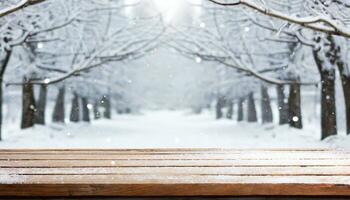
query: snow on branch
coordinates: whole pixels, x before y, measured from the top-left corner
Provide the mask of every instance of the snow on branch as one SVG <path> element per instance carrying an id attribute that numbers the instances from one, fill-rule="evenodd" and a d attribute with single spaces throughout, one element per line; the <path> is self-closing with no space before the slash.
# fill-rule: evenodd
<path id="1" fill-rule="evenodd" d="M 85 75 L 93 69 L 99 67 L 104 66 L 109 63 L 125 61 L 130 59 L 134 60 L 142 57 L 156 48 L 157 48 L 159 39 L 163 34 L 165 30 L 165 28 L 160 18 L 154 22 L 154 18 L 148 19 L 138 19 L 139 24 L 135 25 L 133 23 L 129 23 L 125 26 L 121 26 L 108 35 L 100 35 L 96 38 L 95 35 L 90 35 L 97 41 L 102 41 L 97 47 L 95 44 L 87 42 L 83 39 L 78 42 L 80 47 L 82 43 L 86 43 L 86 47 L 91 49 L 90 51 L 81 53 L 82 49 L 79 47 L 70 54 L 74 56 L 71 69 L 63 70 L 60 68 L 44 68 L 45 71 L 55 72 L 59 74 L 54 76 L 46 76 L 43 78 L 32 80 L 28 82 L 7 82 L 6 86 L 18 86 L 30 83 L 36 85 L 50 85 L 62 82 L 70 78 Z M 109 30 L 111 28 L 110 23 L 107 24 Z M 80 34 L 86 35 L 87 31 Z M 96 28 L 99 30 L 104 27 Z M 108 29 L 106 32 L 110 32 Z"/>
<path id="2" fill-rule="evenodd" d="M 0 9 L 0 18 L 3 17 L 4 17 L 17 11 L 26 7 L 38 4 L 43 2 L 46 0 L 22 0 L 12 5 L 2 9 Z"/>
<path id="3" fill-rule="evenodd" d="M 266 75 L 267 72 L 275 72 L 276 67 L 268 66 L 268 67 L 256 66 L 253 58 L 252 57 L 255 53 L 250 51 L 246 48 L 244 48 L 239 51 L 226 42 L 227 37 L 218 33 L 221 32 L 217 30 L 212 30 L 190 27 L 190 30 L 185 30 L 177 29 L 178 37 L 174 43 L 169 45 L 178 52 L 192 59 L 195 58 L 201 58 L 201 60 L 220 64 L 228 68 L 234 69 L 239 73 L 243 73 L 243 75 L 256 78 L 266 83 L 277 85 L 290 85 L 294 84 L 305 85 L 317 85 L 317 81 L 304 82 L 293 80 L 286 80 L 275 78 L 270 75 Z M 239 41 L 244 42 L 245 38 L 240 38 Z M 237 43 L 236 41 L 234 47 L 238 47 Z M 246 60 L 247 57 L 248 63 Z"/>
<path id="4" fill-rule="evenodd" d="M 208 0 L 211 2 L 223 6 L 237 6 L 241 5 L 246 6 L 256 11 L 265 15 L 273 17 L 291 23 L 297 24 L 306 28 L 322 32 L 329 34 L 341 36 L 348 38 L 350 38 L 350 30 L 345 24 L 341 23 L 339 19 L 333 19 L 325 15 L 309 16 L 303 17 L 293 16 L 268 7 L 264 4 L 265 5 L 260 5 L 250 0 L 238 0 L 232 3 L 228 3 L 216 0 Z"/>

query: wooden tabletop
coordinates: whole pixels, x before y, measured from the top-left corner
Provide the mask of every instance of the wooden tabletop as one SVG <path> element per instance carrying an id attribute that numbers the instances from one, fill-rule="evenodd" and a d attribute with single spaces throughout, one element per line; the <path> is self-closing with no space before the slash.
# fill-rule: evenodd
<path id="1" fill-rule="evenodd" d="M 139 149 L 117 150 L 106 149 L 98 150 L 89 149 L 71 150 L 56 150 L 44 149 L 38 150 L 18 149 L 16 150 L 0 150 L 0 196 L 63 196 L 67 197 L 78 196 L 112 196 L 135 197 L 158 196 L 267 196 L 275 195 L 282 196 L 328 196 L 333 195 L 350 196 L 350 152 L 325 149 L 248 149 L 243 150 L 235 149 Z"/>

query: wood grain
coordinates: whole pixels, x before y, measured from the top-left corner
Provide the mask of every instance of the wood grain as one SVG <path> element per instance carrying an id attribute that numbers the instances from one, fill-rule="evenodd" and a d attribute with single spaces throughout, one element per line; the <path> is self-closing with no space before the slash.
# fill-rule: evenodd
<path id="1" fill-rule="evenodd" d="M 350 160 L 323 159 L 319 160 L 305 160 L 301 159 L 297 160 L 289 160 L 286 158 L 283 160 L 215 160 L 114 160 L 67 160 L 14 160 L 0 161 L 0 168 L 19 167 L 33 167 L 52 168 L 73 167 L 77 168 L 86 167 L 154 167 L 197 167 L 201 166 L 206 167 L 249 167 L 258 166 L 262 167 L 273 166 L 297 166 L 301 167 L 308 166 L 350 166 Z"/>
<path id="2" fill-rule="evenodd" d="M 43 196 L 48 197 L 75 197 L 90 196 L 113 197 L 192 196 L 330 196 L 350 196 L 350 153 L 346 151 L 323 149 L 187 149 L 61 149 L 20 149 L 14 150 L 2 149 L 0 153 L 0 196 L 27 197 Z"/>
<path id="3" fill-rule="evenodd" d="M 129 154 L 107 153 L 100 154 L 88 153 L 84 154 L 74 153 L 59 153 L 27 154 L 16 153 L 14 154 L 0 154 L 0 161 L 13 160 L 265 160 L 278 159 L 282 160 L 288 158 L 289 160 L 300 159 L 307 160 L 318 159 L 316 160 L 325 159 L 350 159 L 350 154 L 343 152 L 337 152 L 285 152 L 282 154 L 279 152 L 254 152 L 218 153 L 214 154 L 210 153 L 198 153 L 194 154 L 190 153 L 180 153 L 162 154 L 158 153 L 142 154 Z"/>
<path id="4" fill-rule="evenodd" d="M 97 174 L 104 175 L 112 175 L 135 174 L 169 175 L 179 175 L 183 174 L 192 175 L 243 175 L 248 176 L 255 175 L 288 176 L 312 175 L 319 176 L 346 176 L 350 175 L 350 166 L 336 166 L 316 167 L 312 166 L 300 167 L 273 167 L 268 167 L 161 167 L 163 168 L 155 167 L 140 167 L 136 168 L 130 167 L 85 167 L 78 170 L 75 168 L 0 168 L 0 175 L 72 175 L 93 175 Z"/>

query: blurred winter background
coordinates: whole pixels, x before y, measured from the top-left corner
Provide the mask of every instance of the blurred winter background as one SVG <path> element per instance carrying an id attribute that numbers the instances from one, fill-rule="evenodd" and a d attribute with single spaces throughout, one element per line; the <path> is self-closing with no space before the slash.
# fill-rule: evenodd
<path id="1" fill-rule="evenodd" d="M 235 7 L 220 6 L 206 0 L 47 0 L 1 17 L 0 22 L 0 32 L 2 96 L 2 126 L 0 148 L 120 148 L 189 147 L 248 148 L 349 148 L 350 112 L 350 93 L 348 68 L 350 43 L 348 38 L 312 29 L 261 14 L 242 5 Z M 324 16 L 331 20 L 335 19 L 347 30 L 350 17 L 349 6 L 335 1 L 325 4 L 322 0 L 306 2 L 297 0 L 267 1 L 252 1 L 251 2 L 294 17 Z M 0 11 L 20 4 L 20 0 L 0 1 Z M 316 22 L 313 27 L 327 27 L 327 23 Z"/>

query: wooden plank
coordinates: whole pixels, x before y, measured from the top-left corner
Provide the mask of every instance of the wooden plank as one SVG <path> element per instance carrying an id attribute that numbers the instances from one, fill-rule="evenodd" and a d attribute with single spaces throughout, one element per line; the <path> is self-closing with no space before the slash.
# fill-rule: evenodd
<path id="1" fill-rule="evenodd" d="M 126 175 L 0 175 L 0 183 L 5 184 L 148 184 L 152 183 L 163 184 L 222 184 L 226 183 L 235 184 L 239 183 L 246 184 L 264 184 L 268 183 L 279 184 L 338 184 L 350 186 L 350 176 L 261 176 L 253 175 L 249 176 L 209 175 L 138 175 L 128 174 Z"/>
<path id="2" fill-rule="evenodd" d="M 288 152 L 263 152 L 265 153 L 257 152 L 244 152 L 246 153 L 226 154 L 186 154 L 188 153 L 180 154 L 147 154 L 139 155 L 131 154 L 133 155 L 117 154 L 89 154 L 85 155 L 75 154 L 11 154 L 13 155 L 7 154 L 0 155 L 0 161 L 3 160 L 239 160 L 250 160 L 255 159 L 255 160 L 278 159 L 304 159 L 302 160 L 311 159 L 350 159 L 350 154 L 335 152 L 296 152 L 292 153 Z"/>
<path id="3" fill-rule="evenodd" d="M 212 196 L 216 197 L 223 196 L 303 196 L 349 196 L 350 194 L 348 186 L 329 184 L 245 184 L 161 184 L 157 184 L 152 184 L 55 184 L 23 184 L 19 185 L 9 184 L 0 185 L 0 196 L 27 197 L 35 196 L 48 197 L 82 197 L 91 196 L 95 197 L 100 196 L 104 197 L 108 196 L 121 197 L 184 197 L 188 196 L 193 197 L 204 197 Z"/>
<path id="4" fill-rule="evenodd" d="M 63 149 L 55 150 L 46 149 L 38 150 L 33 149 L 23 150 L 19 149 L 19 150 L 0 149 L 0 155 L 28 154 L 61 154 L 65 155 L 69 154 L 72 155 L 76 154 L 80 155 L 85 154 L 94 154 L 98 155 L 105 154 L 124 155 L 122 154 L 131 155 L 140 155 L 147 154 L 145 155 L 176 154 L 195 154 L 193 155 L 200 154 L 237 154 L 250 152 L 251 153 L 259 153 L 257 152 L 264 153 L 264 152 L 271 153 L 275 152 L 277 153 L 281 152 L 281 153 L 285 152 L 292 153 L 302 152 L 309 153 L 315 152 L 336 153 L 342 152 L 344 154 L 350 154 L 350 151 L 340 151 L 329 149 L 295 149 L 291 150 L 283 149 L 267 149 L 263 150 L 253 149 L 242 150 L 236 149 L 238 150 L 232 149 L 212 149 L 214 150 L 206 149 L 189 149 L 153 149 L 155 150 L 147 149 L 135 149 L 127 150 L 119 149 L 115 150 L 109 149 L 94 150 L 94 149 L 89 150 L 79 149 L 74 150 L 74 149 L 67 150 Z"/>
<path id="5" fill-rule="evenodd" d="M 301 176 L 286 179 L 285 177 L 269 177 L 253 176 L 249 177 L 221 176 L 180 176 L 147 176 L 101 176 L 97 175 L 91 176 L 80 176 L 23 176 L 13 177 L 11 182 L 0 184 L 0 196 L 79 196 L 165 196 L 223 196 L 230 195 L 234 196 L 247 195 L 303 195 L 350 195 L 349 181 L 350 177 L 305 177 Z"/>
<path id="6" fill-rule="evenodd" d="M 21 150 L 0 150 L 0 196 L 12 196 L 16 197 L 29 196 L 61 196 L 65 197 L 80 196 L 152 197 L 157 196 L 254 196 L 258 195 L 273 196 L 277 195 L 288 196 L 308 195 L 312 196 L 350 195 L 350 153 L 345 151 L 308 149 L 280 150 L 267 149 L 263 150 L 207 149 L 148 149 L 114 150 L 110 149 L 98 150 L 81 149 L 73 150 L 52 150 L 48 149 L 30 150 L 19 149 Z"/>
<path id="7" fill-rule="evenodd" d="M 290 176 L 310 175 L 321 176 L 350 176 L 350 166 L 333 166 L 331 167 L 260 167 L 181 167 L 183 168 L 175 167 L 165 167 L 161 168 L 153 167 L 142 167 L 136 168 L 124 167 L 104 168 L 98 167 L 100 168 L 0 168 L 0 175 L 72 175 L 92 175 L 96 174 L 105 175 L 119 175 L 134 174 L 143 175 L 151 174 L 162 175 L 160 174 L 175 175 L 179 174 L 182 175 L 242 175 L 246 176 L 250 175 Z"/>
<path id="8" fill-rule="evenodd" d="M 325 159 L 320 160 L 219 160 L 221 161 L 213 160 L 114 160 L 76 160 L 30 160 L 8 161 L 0 161 L 0 168 L 13 167 L 46 167 L 50 168 L 61 167 L 202 167 L 212 167 L 255 166 L 259 166 L 263 167 L 268 166 L 350 166 L 350 160 L 343 160 Z"/>

